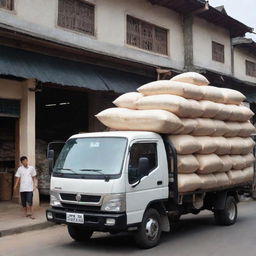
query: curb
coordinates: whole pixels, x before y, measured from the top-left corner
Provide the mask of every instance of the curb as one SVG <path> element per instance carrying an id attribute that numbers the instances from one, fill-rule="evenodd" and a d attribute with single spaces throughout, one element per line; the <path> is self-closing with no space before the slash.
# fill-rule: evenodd
<path id="1" fill-rule="evenodd" d="M 55 223 L 50 222 L 46 221 L 48 222 L 39 223 L 31 225 L 18 227 L 16 228 L 9 229 L 3 230 L 0 231 L 0 238 L 2 237 L 11 235 L 16 234 L 23 233 L 25 232 L 38 230 L 43 229 L 56 225 Z"/>

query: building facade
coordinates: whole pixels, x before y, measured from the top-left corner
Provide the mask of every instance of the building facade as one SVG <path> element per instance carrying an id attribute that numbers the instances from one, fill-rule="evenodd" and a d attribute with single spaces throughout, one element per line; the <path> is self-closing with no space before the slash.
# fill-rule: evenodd
<path id="1" fill-rule="evenodd" d="M 47 171 L 46 148 L 48 143 L 54 140 L 63 141 L 74 133 L 96 131 L 105 129 L 93 116 L 99 111 L 112 105 L 113 99 L 119 94 L 135 90 L 141 84 L 158 79 L 167 79 L 184 71 L 194 70 L 202 73 L 208 77 L 213 85 L 229 87 L 240 90 L 249 96 L 249 102 L 253 108 L 256 98 L 254 88 L 256 84 L 255 69 L 256 62 L 255 51 L 250 47 L 234 43 L 234 39 L 243 36 L 252 29 L 227 15 L 224 9 L 216 9 L 210 6 L 203 0 L 178 1 L 150 0 L 107 0 L 2 0 L 0 4 L 0 126 L 0 153 L 0 172 L 12 173 L 19 164 L 18 160 L 21 155 L 28 155 L 31 165 L 36 165 L 39 175 L 39 187 L 41 193 L 47 193 L 49 178 Z"/>

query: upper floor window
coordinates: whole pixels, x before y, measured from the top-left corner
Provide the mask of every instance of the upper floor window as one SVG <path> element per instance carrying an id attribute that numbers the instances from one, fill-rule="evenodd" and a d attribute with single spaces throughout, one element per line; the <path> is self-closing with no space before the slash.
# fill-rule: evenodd
<path id="1" fill-rule="evenodd" d="M 0 0 L 0 8 L 3 8 L 9 10 L 13 10 L 13 0 Z"/>
<path id="2" fill-rule="evenodd" d="M 246 75 L 256 77 L 256 63 L 246 60 Z"/>
<path id="3" fill-rule="evenodd" d="M 127 16 L 127 44 L 143 49 L 149 51 L 165 55 L 168 55 L 168 46 L 167 48 L 168 42 L 167 36 L 168 34 L 168 30 L 160 27 L 130 16 Z"/>
<path id="4" fill-rule="evenodd" d="M 216 42 L 212 41 L 212 60 L 224 63 L 224 45 L 221 44 Z"/>
<path id="5" fill-rule="evenodd" d="M 83 1 L 84 0 L 59 0 L 58 13 L 58 25 L 65 28 L 80 32 L 91 35 L 94 35 L 95 13 L 95 9 L 94 5 L 88 3 Z"/>

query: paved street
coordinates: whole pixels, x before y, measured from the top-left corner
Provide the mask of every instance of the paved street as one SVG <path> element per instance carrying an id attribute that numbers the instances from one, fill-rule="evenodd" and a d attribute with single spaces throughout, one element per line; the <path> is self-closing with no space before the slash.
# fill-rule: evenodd
<path id="1" fill-rule="evenodd" d="M 88 244 L 80 244 L 72 241 L 68 235 L 65 226 L 57 226 L 40 231 L 36 231 L 0 238 L 0 256 L 45 256 L 49 255 L 60 256 L 68 256 L 73 255 L 78 256 L 83 255 L 118 255 L 123 254 L 142 255 L 148 255 L 149 252 L 151 255 L 192 256 L 219 256 L 225 255 L 240 256 L 244 255 L 249 256 L 256 256 L 256 234 L 255 230 L 256 224 L 256 201 L 251 202 L 244 202 L 239 204 L 239 219 L 235 226 L 225 227 L 215 226 L 211 214 L 206 213 L 195 216 L 190 215 L 183 218 L 176 230 L 163 236 L 161 244 L 157 247 L 150 250 L 151 251 L 137 249 L 131 237 L 124 234 L 114 236 L 100 233 L 96 233 Z"/>

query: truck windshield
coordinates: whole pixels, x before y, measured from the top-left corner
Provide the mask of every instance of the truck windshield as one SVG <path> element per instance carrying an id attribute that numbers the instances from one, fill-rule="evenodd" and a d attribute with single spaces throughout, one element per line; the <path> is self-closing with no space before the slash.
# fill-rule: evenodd
<path id="1" fill-rule="evenodd" d="M 82 176 L 85 178 L 96 177 L 103 177 L 117 175 L 121 173 L 127 142 L 127 138 L 101 137 L 91 137 L 89 138 L 81 138 L 71 139 L 67 141 L 60 154 L 56 162 L 54 169 L 54 174 L 66 175 L 71 176 Z"/>

